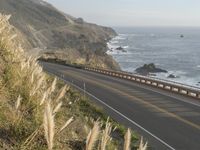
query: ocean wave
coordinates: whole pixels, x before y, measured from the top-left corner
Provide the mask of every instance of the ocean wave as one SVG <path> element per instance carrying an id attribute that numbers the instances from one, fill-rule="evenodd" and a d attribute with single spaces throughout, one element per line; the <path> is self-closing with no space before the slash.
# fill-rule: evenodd
<path id="1" fill-rule="evenodd" d="M 129 46 L 123 46 L 124 50 L 125 49 L 129 48 Z"/>
<path id="2" fill-rule="evenodd" d="M 113 55 L 111 56 L 116 55 L 130 55 L 132 53 L 128 52 L 124 52 L 116 50 L 111 50 L 113 51 L 109 50 L 106 52 L 108 55 Z"/>
<path id="3" fill-rule="evenodd" d="M 117 37 L 113 38 L 113 40 L 125 40 L 126 38 L 127 37 L 119 36 L 115 36 Z"/>
<path id="4" fill-rule="evenodd" d="M 117 34 L 120 36 L 128 36 L 128 34 Z"/>
<path id="5" fill-rule="evenodd" d="M 107 46 L 109 50 L 113 50 L 121 46 L 117 45 L 116 45 L 112 43 L 108 42 L 107 45 Z"/>
<path id="6" fill-rule="evenodd" d="M 119 42 L 120 41 L 112 40 L 108 43 L 114 44 L 118 44 Z"/>
<path id="7" fill-rule="evenodd" d="M 168 81 L 176 82 L 178 83 L 187 85 L 192 86 L 200 87 L 200 84 L 197 78 L 193 78 L 189 77 L 186 76 L 187 73 L 183 71 L 179 70 L 180 71 L 168 71 L 168 73 L 156 73 L 155 75 L 157 76 L 153 77 L 155 76 L 151 76 L 154 78 L 162 79 Z M 171 74 L 172 74 L 176 76 L 176 78 L 169 78 L 167 77 Z"/>

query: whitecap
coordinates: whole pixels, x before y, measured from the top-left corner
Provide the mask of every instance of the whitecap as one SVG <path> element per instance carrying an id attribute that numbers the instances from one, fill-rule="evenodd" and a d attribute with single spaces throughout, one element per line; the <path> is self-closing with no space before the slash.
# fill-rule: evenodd
<path id="1" fill-rule="evenodd" d="M 119 42 L 120 41 L 112 40 L 109 42 L 112 44 L 118 44 Z"/>
<path id="2" fill-rule="evenodd" d="M 116 37 L 112 39 L 114 40 L 125 40 L 126 38 L 122 36 L 116 36 Z"/>
<path id="3" fill-rule="evenodd" d="M 129 46 L 123 46 L 124 50 L 125 49 L 129 48 Z"/>
<path id="4" fill-rule="evenodd" d="M 128 36 L 128 34 L 119 34 L 119 36 Z"/>
<path id="5" fill-rule="evenodd" d="M 156 73 L 156 75 L 154 78 L 152 75 L 152 78 L 160 79 L 165 81 L 174 82 L 180 84 L 182 84 L 190 86 L 199 87 L 200 85 L 198 82 L 198 79 L 196 78 L 192 78 L 185 76 L 187 73 L 183 71 L 179 70 L 180 71 L 168 71 L 168 73 Z M 169 78 L 167 77 L 171 74 L 172 74 L 176 76 L 178 77 L 176 78 Z"/>

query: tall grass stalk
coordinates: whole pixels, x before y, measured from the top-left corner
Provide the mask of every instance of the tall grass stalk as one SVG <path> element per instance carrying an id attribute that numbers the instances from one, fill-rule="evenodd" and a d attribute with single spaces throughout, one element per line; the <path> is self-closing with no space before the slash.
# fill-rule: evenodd
<path id="1" fill-rule="evenodd" d="M 128 129 L 124 137 L 124 146 L 123 150 L 130 150 L 131 138 L 131 131 L 128 127 Z"/>
<path id="2" fill-rule="evenodd" d="M 100 133 L 100 126 L 98 121 L 97 120 L 94 124 L 94 127 L 93 128 L 89 133 L 87 137 L 86 144 L 86 150 L 92 150 L 93 149 L 95 145 L 97 140 L 98 140 L 98 137 Z"/>
<path id="3" fill-rule="evenodd" d="M 57 78 L 55 77 L 53 82 L 52 83 L 50 90 L 50 93 L 54 92 L 56 88 L 57 80 Z"/>
<path id="4" fill-rule="evenodd" d="M 53 146 L 54 132 L 55 132 L 54 129 L 55 131 L 54 117 L 51 106 L 50 102 L 47 102 L 45 107 L 44 118 L 44 125 L 45 137 L 48 145 L 48 149 L 51 150 L 52 150 Z"/>
<path id="5" fill-rule="evenodd" d="M 60 129 L 58 133 L 62 132 L 67 126 L 73 122 L 74 118 L 75 117 L 71 117 Z"/>
<path id="6" fill-rule="evenodd" d="M 22 98 L 20 95 L 19 95 L 15 104 L 15 109 L 18 110 L 20 106 Z"/>
<path id="7" fill-rule="evenodd" d="M 110 135 L 112 130 L 112 126 L 110 122 L 109 124 L 109 117 L 107 120 L 105 129 L 103 131 L 101 141 L 100 150 L 106 150 L 106 146 L 107 144 L 111 139 Z"/>
<path id="8" fill-rule="evenodd" d="M 62 102 L 59 102 L 56 106 L 53 111 L 53 114 L 57 113 L 62 106 Z"/>
<path id="9" fill-rule="evenodd" d="M 141 137 L 140 144 L 138 150 L 147 150 L 147 143 L 148 145 L 147 141 L 144 145 L 143 138 L 144 137 Z"/>
<path id="10" fill-rule="evenodd" d="M 55 101 L 57 102 L 61 100 L 59 99 L 62 99 L 65 95 L 67 87 L 66 84 L 60 91 L 60 92 L 57 97 Z"/>
<path id="11" fill-rule="evenodd" d="M 48 91 L 45 91 L 40 102 L 40 106 L 43 104 L 48 97 Z"/>

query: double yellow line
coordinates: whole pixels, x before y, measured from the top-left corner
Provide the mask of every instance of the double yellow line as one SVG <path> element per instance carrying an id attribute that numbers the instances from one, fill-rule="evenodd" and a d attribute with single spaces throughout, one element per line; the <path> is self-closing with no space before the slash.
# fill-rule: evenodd
<path id="1" fill-rule="evenodd" d="M 108 82 L 106 81 L 100 80 L 90 76 L 82 75 L 84 74 L 78 75 L 78 72 L 70 70 L 71 71 L 67 70 L 69 71 L 60 71 L 64 74 L 66 74 L 76 78 L 84 80 L 93 84 L 97 86 L 100 86 L 104 88 L 126 97 L 132 100 L 137 101 L 148 106 L 157 110 L 168 115 L 169 116 L 178 120 L 190 126 L 199 130 L 200 130 L 200 125 L 196 124 L 181 117 L 175 114 L 157 106 L 148 102 L 141 98 L 139 98 L 137 97 L 124 92 L 121 90 L 120 91 L 120 87 L 122 89 L 122 87 L 117 84 L 112 83 L 110 83 L 107 86 Z M 111 85 L 112 84 L 113 86 L 108 86 Z"/>

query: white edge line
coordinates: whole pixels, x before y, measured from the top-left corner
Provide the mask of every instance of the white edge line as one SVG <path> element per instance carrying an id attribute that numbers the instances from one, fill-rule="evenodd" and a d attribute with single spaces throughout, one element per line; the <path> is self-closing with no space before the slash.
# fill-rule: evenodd
<path id="1" fill-rule="evenodd" d="M 116 113 L 120 115 L 122 117 L 126 119 L 133 124 L 147 133 L 159 141 L 166 146 L 172 150 L 175 150 L 175 148 L 174 148 L 165 142 L 161 139 L 156 136 L 149 131 L 147 130 L 143 127 L 134 121 L 130 119 L 121 113 L 117 110 L 112 107 L 101 100 L 95 96 L 90 93 L 86 91 L 85 92 L 86 94 L 94 98 L 101 103 L 112 110 Z M 59 77 L 62 81 L 70 83 L 71 85 L 80 90 L 83 92 L 85 90 L 76 85 L 70 82 L 65 80 L 61 77 Z M 55 75 L 55 74 L 48 72 L 51 74 Z M 57 74 L 56 76 L 58 76 Z"/>
<path id="2" fill-rule="evenodd" d="M 137 84 L 139 85 L 135 85 L 143 89 L 151 91 L 165 96 L 173 98 L 177 101 L 179 101 L 189 104 L 199 107 L 200 107 L 200 104 L 196 104 L 200 102 L 197 100 L 197 102 L 190 102 L 191 101 L 181 99 L 181 97 L 180 98 L 175 96 L 176 95 L 170 95 L 166 93 L 169 92 L 170 94 L 170 91 L 163 91 L 163 92 L 159 90 L 162 90 L 162 88 L 156 88 L 160 91 L 156 91 L 156 89 L 153 89 L 157 87 L 152 86 L 149 88 L 143 84 L 138 84 L 137 82 L 133 82 L 131 83 Z M 120 78 L 113 76 L 108 75 L 96 72 L 87 70 L 85 69 L 81 69 L 81 70 L 93 73 L 100 75 L 102 75 L 113 78 L 117 79 L 121 79 L 127 81 L 131 81 L 133 80 L 129 80 Z M 183 94 L 179 95 L 179 94 L 174 92 L 173 94 L 177 94 L 177 96 L 183 96 L 184 98 L 184 95 Z M 64 67 L 66 67 L 65 65 Z M 196 99 L 194 100 L 196 101 Z"/>
<path id="3" fill-rule="evenodd" d="M 165 96 L 173 98 L 178 101 L 179 101 L 192 105 L 199 107 L 200 107 L 200 104 L 194 103 L 196 102 L 191 102 L 186 100 L 182 100 L 178 97 L 174 96 L 176 95 L 172 95 L 166 94 L 168 93 L 166 91 L 163 92 L 166 92 L 166 93 L 164 93 L 161 91 L 157 91 L 154 89 L 150 89 L 152 88 L 156 88 L 154 87 L 149 88 L 141 85 L 138 85 L 139 87 L 144 89 L 147 90 L 160 94 Z M 174 93 L 172 94 L 177 94 L 177 96 L 181 96 L 184 97 L 184 95 L 179 95 L 178 93 Z M 160 90 L 163 90 L 159 88 L 157 88 Z"/>
<path id="4" fill-rule="evenodd" d="M 169 92 L 170 94 L 170 91 L 165 91 L 165 89 L 162 93 L 162 91 L 157 91 L 154 89 L 152 88 L 157 88 L 158 90 L 162 90 L 162 88 L 159 88 L 152 86 L 151 85 L 149 89 L 146 84 L 140 84 L 137 82 L 133 82 L 131 83 L 137 84 L 139 85 L 135 85 L 143 89 L 151 91 L 162 95 L 176 99 L 178 101 L 179 101 L 189 104 L 199 107 L 200 107 L 200 104 L 197 104 L 199 101 L 195 99 L 197 102 L 192 102 L 185 100 L 179 99 L 181 98 L 174 96 L 176 95 L 170 95 L 166 93 Z M 129 80 L 124 78 L 119 78 L 115 76 L 105 75 L 107 74 L 102 74 L 100 73 L 87 70 L 86 71 L 92 72 L 97 74 L 102 75 L 113 78 L 118 79 L 124 80 L 127 81 L 131 81 L 133 80 Z M 180 95 L 177 93 L 173 92 L 173 94 L 177 94 L 177 96 L 183 96 L 184 98 L 184 94 L 180 94 Z"/>

